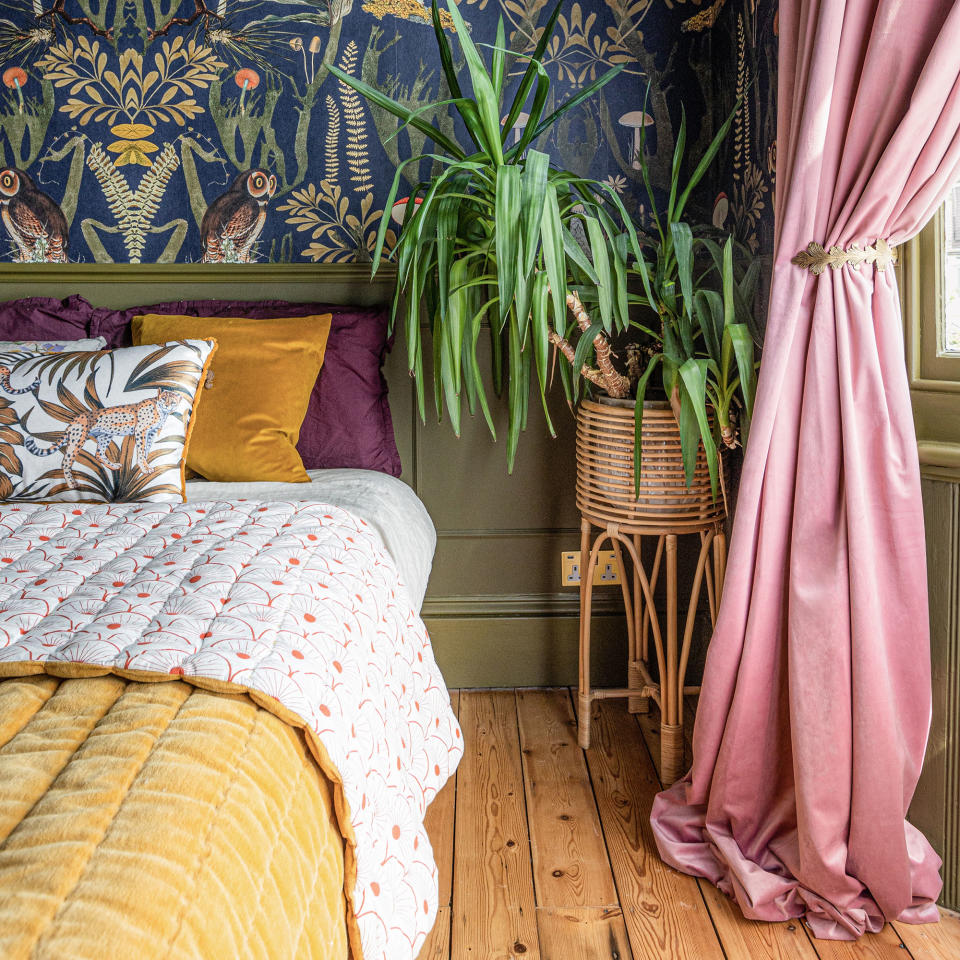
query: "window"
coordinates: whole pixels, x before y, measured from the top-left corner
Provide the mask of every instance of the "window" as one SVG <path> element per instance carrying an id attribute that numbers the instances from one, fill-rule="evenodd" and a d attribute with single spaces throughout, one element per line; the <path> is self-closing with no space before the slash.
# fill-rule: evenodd
<path id="1" fill-rule="evenodd" d="M 942 479 L 960 480 L 960 186 L 959 182 L 951 191 L 944 205 L 918 237 L 903 246 L 900 268 L 901 291 L 906 329 L 907 359 L 922 472 L 926 476 Z"/>
<path id="2" fill-rule="evenodd" d="M 944 239 L 945 260 L 944 283 L 945 289 L 944 304 L 939 333 L 938 352 L 940 356 L 960 356 L 960 182 L 953 187 L 946 203 L 944 215 L 945 234 Z"/>

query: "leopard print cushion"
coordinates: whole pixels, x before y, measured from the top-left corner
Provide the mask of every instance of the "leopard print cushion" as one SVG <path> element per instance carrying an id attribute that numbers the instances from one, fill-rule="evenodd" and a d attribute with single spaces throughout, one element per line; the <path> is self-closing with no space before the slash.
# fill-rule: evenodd
<path id="1" fill-rule="evenodd" d="M 40 501 L 183 501 L 185 453 L 199 391 L 216 344 L 211 340 L 188 340 L 107 351 L 73 350 L 65 352 L 4 350 L 0 346 L 0 499 Z"/>

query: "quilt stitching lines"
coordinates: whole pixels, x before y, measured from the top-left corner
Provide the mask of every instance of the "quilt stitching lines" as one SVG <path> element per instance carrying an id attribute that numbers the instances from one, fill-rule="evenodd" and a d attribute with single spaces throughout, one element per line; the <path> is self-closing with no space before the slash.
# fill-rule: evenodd
<path id="1" fill-rule="evenodd" d="M 212 834 L 222 807 L 237 782 L 240 766 L 236 764 L 224 786 L 212 812 L 205 831 L 202 854 L 198 859 L 191 877 L 189 886 L 191 891 L 196 888 L 196 882 L 202 868 L 212 853 Z M 172 948 L 182 930 L 187 908 L 189 904 L 185 889 L 181 888 L 180 906 L 174 931 L 166 942 L 163 955 L 169 956 Z M 254 731 L 259 724 L 260 713 L 253 712 L 246 733 L 242 749 L 246 750 Z"/>

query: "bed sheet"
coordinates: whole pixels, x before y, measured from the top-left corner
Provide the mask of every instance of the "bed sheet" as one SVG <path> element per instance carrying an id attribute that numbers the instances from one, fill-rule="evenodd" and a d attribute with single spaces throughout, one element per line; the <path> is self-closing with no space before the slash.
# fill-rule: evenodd
<path id="1" fill-rule="evenodd" d="M 188 502 L 204 499 L 227 500 L 243 498 L 270 501 L 313 500 L 337 506 L 361 518 L 376 530 L 397 567 L 414 609 L 421 609 L 429 578 L 437 542 L 436 531 L 427 509 L 410 487 L 399 479 L 376 471 L 352 469 L 309 470 L 310 483 L 254 482 L 226 483 L 192 479 L 186 485 Z"/>

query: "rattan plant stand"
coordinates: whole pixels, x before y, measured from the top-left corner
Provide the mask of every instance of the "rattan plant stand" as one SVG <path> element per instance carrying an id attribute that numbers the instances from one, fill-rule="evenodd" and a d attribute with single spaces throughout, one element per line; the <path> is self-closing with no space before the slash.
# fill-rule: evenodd
<path id="1" fill-rule="evenodd" d="M 687 489 L 684 477 L 678 428 L 669 404 L 645 403 L 642 430 L 640 497 L 635 497 L 633 468 L 634 412 L 632 401 L 582 402 L 579 408 L 577 434 L 577 504 L 581 514 L 581 558 L 587 558 L 581 571 L 580 593 L 578 739 L 582 748 L 589 748 L 592 701 L 625 696 L 631 713 L 647 713 L 651 698 L 659 705 L 661 716 L 661 775 L 665 785 L 674 782 L 683 771 L 683 695 L 698 693 L 700 687 L 686 685 L 685 678 L 702 584 L 706 581 L 711 621 L 715 623 L 726 565 L 725 511 L 722 498 L 713 499 L 705 455 L 700 448 L 693 484 Z M 618 562 L 628 630 L 627 688 L 592 688 L 590 678 L 590 658 L 593 575 L 600 551 L 609 540 Z M 680 600 L 678 582 L 678 553 L 681 543 L 689 541 L 699 554 L 680 636 Z M 665 609 L 662 623 L 653 599 L 661 574 L 665 580 Z M 649 571 L 643 561 L 643 538 L 655 538 L 656 545 Z M 654 682 L 649 667 L 651 636 L 660 682 Z"/>

